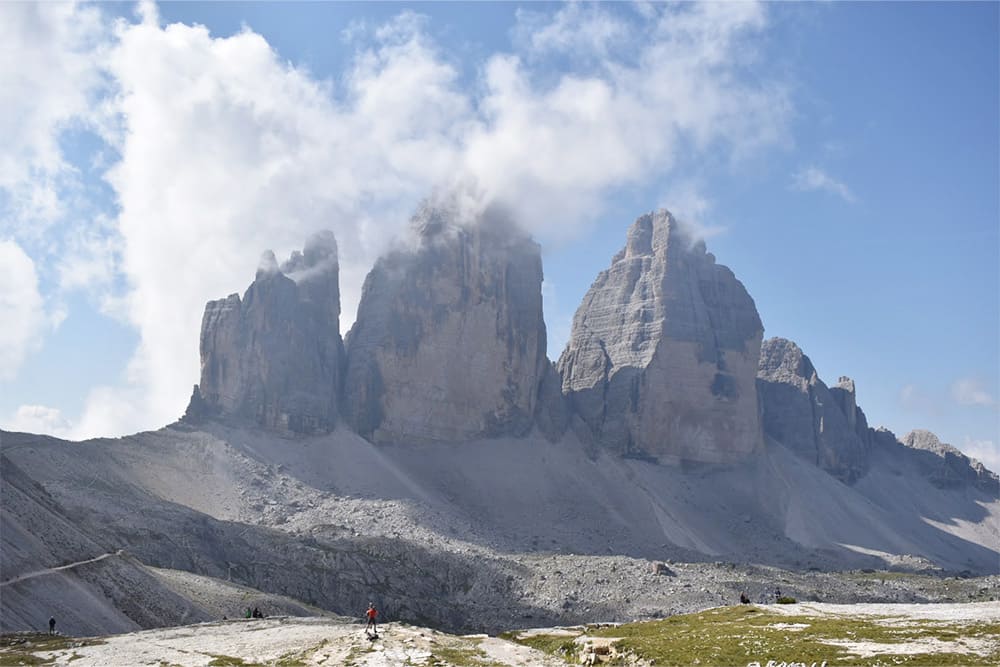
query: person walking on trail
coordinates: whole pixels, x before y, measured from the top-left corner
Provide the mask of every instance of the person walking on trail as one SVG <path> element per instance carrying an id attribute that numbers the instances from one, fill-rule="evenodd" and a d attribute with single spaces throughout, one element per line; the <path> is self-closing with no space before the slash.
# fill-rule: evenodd
<path id="1" fill-rule="evenodd" d="M 55 634 L 55 631 L 56 621 L 54 617 L 50 617 L 50 618 L 48 622 L 49 626 L 49 633 L 50 635 Z"/>
<path id="2" fill-rule="evenodd" d="M 366 612 L 367 623 L 366 628 L 366 632 L 370 629 L 373 633 L 377 635 L 377 620 L 378 612 L 373 603 L 370 603 Z"/>

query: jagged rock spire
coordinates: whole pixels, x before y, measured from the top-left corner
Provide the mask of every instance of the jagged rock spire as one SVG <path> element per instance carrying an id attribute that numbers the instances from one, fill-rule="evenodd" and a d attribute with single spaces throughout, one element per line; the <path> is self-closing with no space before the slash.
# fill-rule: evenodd
<path id="1" fill-rule="evenodd" d="M 339 328 L 340 301 L 336 242 L 331 232 L 320 232 L 308 240 L 302 253 L 296 252 L 280 267 L 272 251 L 264 252 L 255 279 L 241 299 L 238 294 L 207 303 L 201 331 L 201 374 L 186 415 L 189 420 L 212 416 L 255 424 L 280 431 L 304 433 L 331 431 L 336 424 L 343 349 Z"/>

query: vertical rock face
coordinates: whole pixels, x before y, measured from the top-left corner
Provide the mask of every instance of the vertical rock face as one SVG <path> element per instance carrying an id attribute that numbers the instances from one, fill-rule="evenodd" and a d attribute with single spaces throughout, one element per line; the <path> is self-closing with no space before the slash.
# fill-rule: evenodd
<path id="1" fill-rule="evenodd" d="M 857 407 L 853 381 L 843 376 L 837 386 L 830 390 L 818 376 L 810 360 L 794 342 L 780 338 L 772 338 L 764 342 L 761 348 L 758 382 L 764 432 L 805 459 L 823 468 L 846 483 L 852 483 L 865 472 L 873 436 L 862 411 Z"/>
<path id="2" fill-rule="evenodd" d="M 546 371 L 546 334 L 542 314 L 540 247 L 498 214 L 488 213 L 468 222 L 454 207 L 425 205 L 414 217 L 415 247 L 390 253 L 379 259 L 365 281 L 356 321 L 347 339 L 347 370 L 344 393 L 345 414 L 359 434 L 374 442 L 454 441 L 507 434 L 520 435 L 532 429 L 540 383 Z"/>
<path id="3" fill-rule="evenodd" d="M 866 449 L 870 449 L 873 443 L 872 434 L 868 424 L 866 416 L 862 409 L 857 405 L 854 381 L 850 377 L 842 376 L 838 380 L 838 384 L 830 389 L 831 394 L 844 414 L 849 426 L 858 437 Z"/>
<path id="4" fill-rule="evenodd" d="M 575 314 L 570 340 L 558 363 L 564 393 L 600 443 L 627 455 L 648 456 L 667 461 L 728 462 L 743 459 L 761 442 L 755 377 L 763 328 L 751 296 L 727 267 L 717 264 L 702 242 L 692 243 L 667 211 L 642 215 L 629 229 L 626 247 L 613 258 L 610 268 L 600 273 Z"/>
<path id="5" fill-rule="evenodd" d="M 265 252 L 255 278 L 242 299 L 236 294 L 207 304 L 201 330 L 201 378 L 188 409 L 187 418 L 216 415 L 238 419 L 281 431 L 307 433 L 331 430 L 337 422 L 337 400 L 343 352 L 339 328 L 340 301 L 339 297 L 337 247 L 332 232 L 322 232 L 309 239 L 302 253 L 296 252 L 280 268 L 272 252 Z"/>

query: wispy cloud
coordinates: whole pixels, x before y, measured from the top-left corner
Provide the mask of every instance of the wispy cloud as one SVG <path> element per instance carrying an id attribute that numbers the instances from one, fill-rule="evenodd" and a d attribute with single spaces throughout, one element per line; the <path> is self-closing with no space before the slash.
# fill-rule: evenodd
<path id="1" fill-rule="evenodd" d="M 961 405 L 972 406 L 993 406 L 997 404 L 996 400 L 984 387 L 980 380 L 973 378 L 960 378 L 953 383 L 951 389 L 951 395 L 954 401 Z"/>
<path id="2" fill-rule="evenodd" d="M 996 472 L 1000 472 L 1000 446 L 992 440 L 982 439 L 974 439 L 966 436 L 960 450 L 971 458 L 977 459 L 985 465 L 990 470 Z"/>
<path id="3" fill-rule="evenodd" d="M 898 396 L 898 401 L 901 407 L 908 411 L 934 415 L 941 414 L 941 407 L 938 401 L 926 391 L 916 385 L 911 383 L 903 386 L 900 390 Z"/>
<path id="4" fill-rule="evenodd" d="M 590 58 L 605 56 L 611 48 L 627 40 L 631 31 L 629 25 L 622 19 L 596 5 L 572 3 L 563 7 L 552 16 L 545 13 L 521 9 L 517 10 L 517 26 L 514 32 L 514 39 L 529 51 L 540 55 L 549 52 L 563 52 Z"/>
<path id="5" fill-rule="evenodd" d="M 694 180 L 681 180 L 672 184 L 661 199 L 661 206 L 671 211 L 687 228 L 695 237 L 706 240 L 723 234 L 728 230 L 725 226 L 712 223 L 710 220 L 711 202 L 705 195 L 702 188 Z"/>
<path id="6" fill-rule="evenodd" d="M 822 191 L 837 195 L 848 203 L 855 203 L 857 199 L 851 189 L 844 183 L 834 178 L 818 167 L 811 166 L 799 170 L 793 177 L 793 188 L 804 191 Z"/>

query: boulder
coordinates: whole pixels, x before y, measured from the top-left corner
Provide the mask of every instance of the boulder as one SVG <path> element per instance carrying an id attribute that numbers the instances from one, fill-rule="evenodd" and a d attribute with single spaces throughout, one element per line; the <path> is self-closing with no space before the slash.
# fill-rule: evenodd
<path id="1" fill-rule="evenodd" d="M 751 296 L 727 267 L 717 264 L 702 242 L 692 238 L 666 210 L 640 216 L 629 229 L 625 248 L 613 257 L 611 266 L 599 274 L 574 316 L 570 340 L 558 363 L 563 389 L 575 413 L 588 425 L 598 443 L 624 455 L 670 462 L 688 461 L 726 463 L 744 459 L 762 443 L 755 378 L 763 328 Z"/>
<path id="2" fill-rule="evenodd" d="M 347 366 L 344 395 L 345 414 L 357 432 L 372 442 L 461 441 L 484 437 L 527 434 L 534 424 L 540 384 L 547 370 L 546 333 L 542 312 L 540 247 L 497 210 L 469 217 L 456 204 L 426 203 L 412 220 L 412 245 L 398 248 L 380 258 L 365 280 L 356 322 L 347 338 Z"/>

